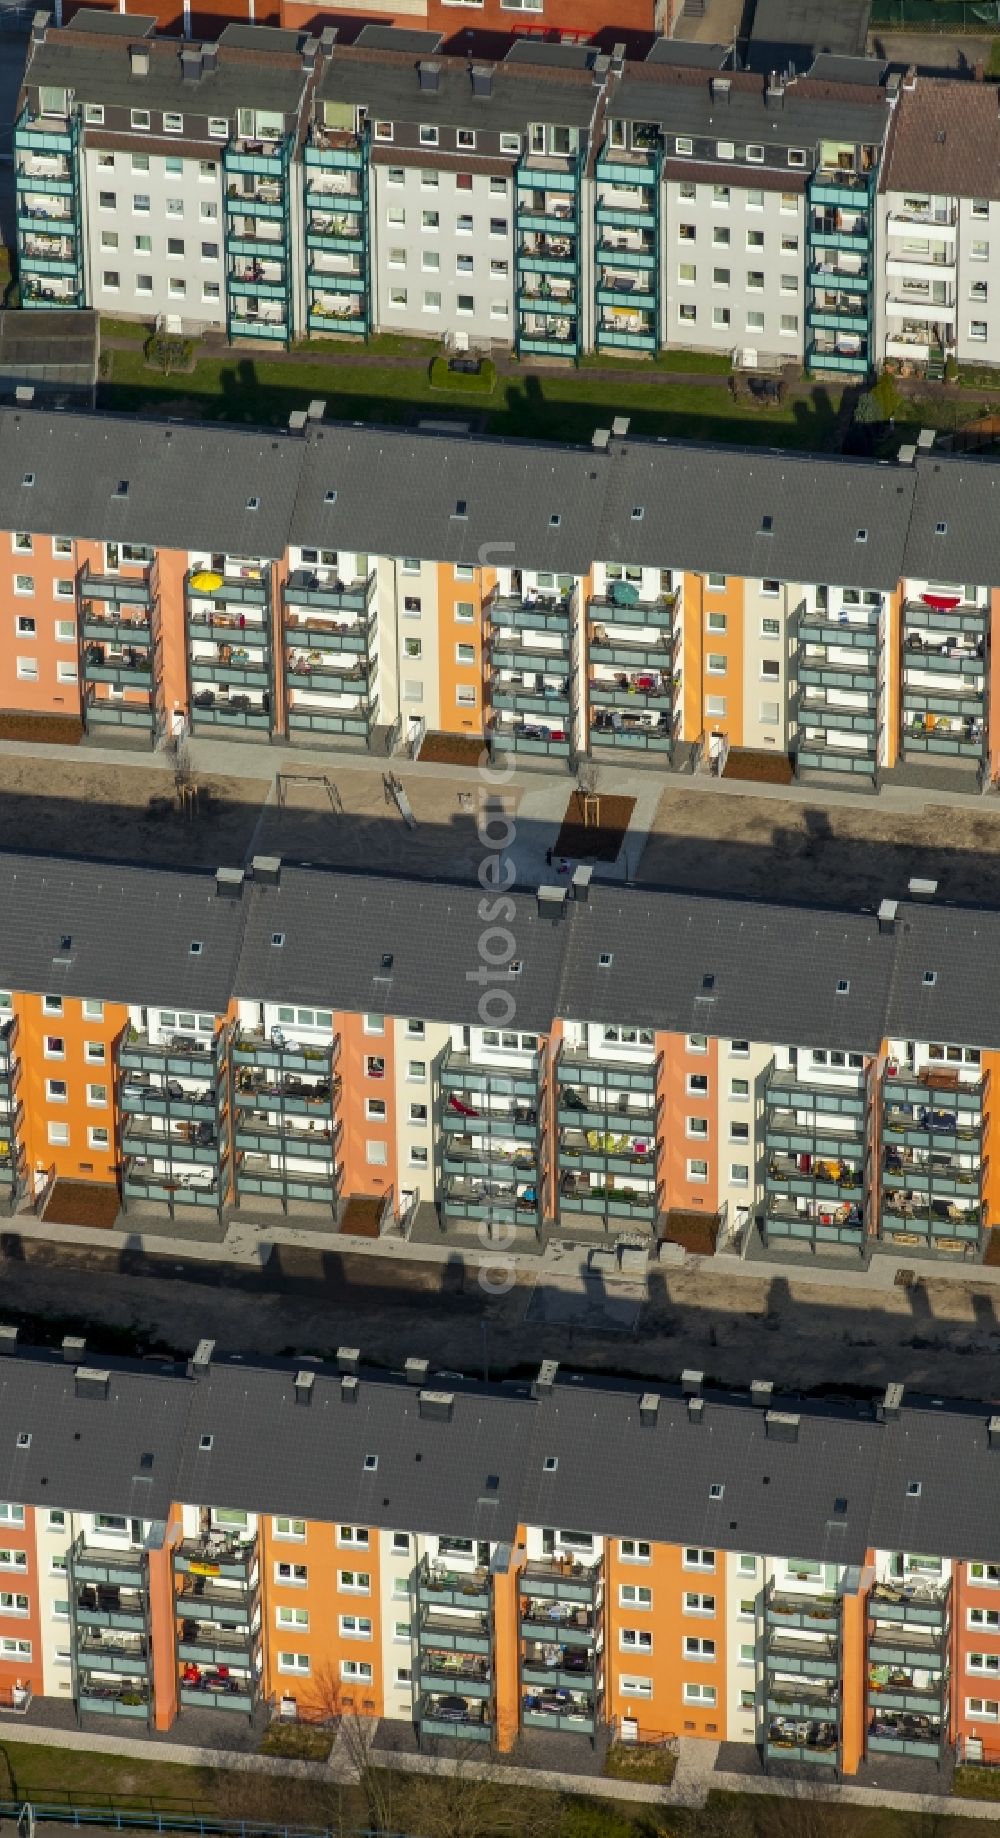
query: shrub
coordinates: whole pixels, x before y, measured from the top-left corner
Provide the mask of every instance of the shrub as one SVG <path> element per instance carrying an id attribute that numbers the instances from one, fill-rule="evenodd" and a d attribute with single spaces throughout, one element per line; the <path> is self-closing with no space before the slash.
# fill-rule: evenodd
<path id="1" fill-rule="evenodd" d="M 192 365 L 194 356 L 194 344 L 191 339 L 155 330 L 146 340 L 143 346 L 144 357 L 148 365 L 159 367 L 165 375 L 180 369 L 188 368 Z"/>

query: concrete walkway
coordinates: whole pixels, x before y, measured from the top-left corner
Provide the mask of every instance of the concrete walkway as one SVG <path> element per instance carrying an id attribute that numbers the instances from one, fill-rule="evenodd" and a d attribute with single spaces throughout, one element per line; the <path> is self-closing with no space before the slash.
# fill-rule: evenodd
<path id="1" fill-rule="evenodd" d="M 478 1763 L 464 1757 L 461 1763 L 407 1752 L 372 1750 L 372 1760 L 390 1770 L 417 1774 L 452 1773 L 460 1765 L 464 1775 L 479 1775 L 491 1781 L 575 1796 L 665 1807 L 701 1808 L 711 1792 L 790 1798 L 802 1797 L 801 1781 L 717 1770 L 718 1744 L 680 1738 L 677 1770 L 670 1787 L 543 1769 L 528 1769 L 506 1764 Z M 7 1739 L 57 1749 L 116 1756 L 141 1762 L 257 1772 L 323 1782 L 352 1783 L 357 1774 L 338 1736 L 328 1762 L 302 1762 L 132 1738 L 114 1738 L 29 1725 L 13 1727 Z M 823 1780 L 808 1784 L 809 1797 L 868 1809 L 887 1808 L 905 1813 L 996 1821 L 1000 1816 L 1000 1803 L 859 1787 Z M 8 1721 L 3 1720 L 0 1735 L 7 1735 Z"/>

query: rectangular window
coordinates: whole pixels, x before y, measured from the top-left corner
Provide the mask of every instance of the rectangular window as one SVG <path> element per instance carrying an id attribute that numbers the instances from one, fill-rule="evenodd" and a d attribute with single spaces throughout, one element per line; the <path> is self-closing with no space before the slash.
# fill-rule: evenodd
<path id="1" fill-rule="evenodd" d="M 716 1690 L 714 1686 L 697 1683 L 685 1682 L 683 1686 L 682 1697 L 684 1704 L 697 1706 L 712 1707 L 716 1704 Z"/>
<path id="2" fill-rule="evenodd" d="M 714 1571 L 715 1567 L 715 1554 L 713 1550 L 696 1547 L 689 1547 L 684 1549 L 683 1568 Z"/>

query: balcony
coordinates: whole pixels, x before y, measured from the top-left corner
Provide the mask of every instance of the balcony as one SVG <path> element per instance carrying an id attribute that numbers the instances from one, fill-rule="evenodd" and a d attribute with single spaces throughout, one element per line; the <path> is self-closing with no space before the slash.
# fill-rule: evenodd
<path id="1" fill-rule="evenodd" d="M 946 1669 L 873 1663 L 869 1660 L 867 1703 L 879 1719 L 887 1713 L 905 1712 L 923 1716 L 947 1715 L 950 1687 L 949 1675 Z"/>
<path id="2" fill-rule="evenodd" d="M 195 1539 L 186 1539 L 174 1548 L 173 1561 L 175 1576 L 182 1577 L 188 1576 L 248 1583 L 252 1578 L 257 1562 L 257 1545 L 255 1537 L 249 1539 L 214 1531 Z"/>
<path id="3" fill-rule="evenodd" d="M 771 1678 L 766 1683 L 766 1708 L 769 1714 L 780 1717 L 813 1720 L 835 1726 L 839 1723 L 840 1705 L 839 1684 L 826 1684 L 804 1680 L 785 1682 Z"/>
<path id="4" fill-rule="evenodd" d="M 492 1695 L 492 1668 L 488 1659 L 460 1652 L 450 1647 L 437 1648 L 426 1644 L 421 1646 L 418 1668 L 420 1691 L 430 1694 L 446 1693 L 451 1689 L 470 1699 L 489 1699 Z"/>
<path id="5" fill-rule="evenodd" d="M 772 1579 L 767 1590 L 765 1609 L 766 1626 L 787 1634 L 803 1631 L 820 1634 L 828 1639 L 838 1634 L 842 1609 L 840 1596 L 819 1590 L 815 1593 L 802 1593 L 779 1590 Z"/>
<path id="6" fill-rule="evenodd" d="M 146 1586 L 147 1556 L 144 1549 L 125 1546 L 110 1548 L 86 1544 L 85 1535 L 81 1532 L 71 1549 L 69 1556 L 68 1573 L 74 1585 L 99 1585 L 102 1589 L 144 1591 Z"/>
<path id="7" fill-rule="evenodd" d="M 422 1692 L 417 1706 L 417 1720 L 421 1739 L 428 1737 L 443 1738 L 450 1741 L 474 1741 L 491 1743 L 493 1739 L 493 1711 L 491 1703 L 456 1693 L 435 1694 Z"/>
<path id="8" fill-rule="evenodd" d="M 899 1630 L 904 1640 L 911 1629 L 934 1634 L 943 1642 L 949 1628 L 950 1612 L 950 1583 L 940 1584 L 911 1578 L 904 1581 L 881 1581 L 874 1584 L 869 1594 L 868 1605 L 870 1620 L 880 1624 L 892 1623 L 892 1634 Z"/>
<path id="9" fill-rule="evenodd" d="M 519 1585 L 522 1599 L 521 1616 L 523 1627 L 532 1629 L 525 1638 L 538 1638 L 537 1625 L 558 1626 L 560 1640 L 584 1628 L 594 1631 L 593 1612 L 601 1600 L 603 1592 L 603 1570 L 600 1562 L 588 1564 L 568 1557 L 530 1559 L 519 1574 Z M 580 1605 L 591 1612 L 582 1614 L 571 1605 Z"/>
<path id="10" fill-rule="evenodd" d="M 570 594 L 558 597 L 529 589 L 524 596 L 494 594 L 486 604 L 494 633 L 499 628 L 509 628 L 515 631 L 529 630 L 537 633 L 557 635 L 567 640 L 567 650 L 570 627 Z"/>
<path id="11" fill-rule="evenodd" d="M 589 608 L 592 622 L 587 651 L 588 662 L 592 666 L 609 666 L 619 668 L 630 675 L 647 670 L 661 677 L 669 673 L 673 650 L 673 636 L 669 626 L 657 630 L 651 626 L 652 637 L 633 637 L 616 632 L 608 634 L 607 626 L 599 619 L 594 619 L 592 600 Z M 611 614 L 608 621 L 617 625 L 619 621 Z"/>
<path id="12" fill-rule="evenodd" d="M 765 1758 L 768 1763 L 813 1765 L 837 1767 L 839 1759 L 839 1744 L 836 1724 L 818 1718 L 808 1722 L 795 1718 L 773 1716 L 769 1719 L 765 1744 Z"/>
<path id="13" fill-rule="evenodd" d="M 454 1609 L 466 1611 L 487 1620 L 492 1611 L 492 1578 L 487 1570 L 479 1568 L 466 1571 L 448 1568 L 444 1562 L 431 1563 L 426 1557 L 418 1569 L 416 1581 L 416 1596 L 418 1608 L 438 1611 Z"/>
<path id="14" fill-rule="evenodd" d="M 877 763 L 874 736 L 855 743 L 840 739 L 835 731 L 827 738 L 822 716 L 816 722 L 817 731 L 800 732 L 796 750 L 796 768 L 798 772 L 809 770 L 844 774 L 874 779 Z M 800 716 L 800 724 L 806 719 Z"/>
<path id="15" fill-rule="evenodd" d="M 872 1756 L 880 1753 L 938 1760 L 948 1742 L 947 1723 L 940 1718 L 918 1713 L 885 1713 L 875 1713 L 869 1721 L 867 1735 L 867 1753 Z"/>
<path id="16" fill-rule="evenodd" d="M 184 579 L 184 591 L 188 606 L 189 621 L 212 624 L 215 606 L 240 605 L 269 607 L 271 602 L 271 568 L 269 563 L 259 567 L 249 565 L 238 574 L 226 574 L 223 569 L 201 564 L 188 570 Z M 232 628 L 233 620 L 220 620 L 228 629 Z"/>
<path id="17" fill-rule="evenodd" d="M 904 687 L 922 688 L 927 692 L 931 686 L 920 684 L 916 679 L 921 673 L 945 679 L 968 678 L 961 692 L 972 696 L 982 692 L 985 669 L 985 639 L 972 637 L 944 637 L 934 641 L 924 639 L 918 630 L 905 635 L 902 657 L 904 673 Z M 951 689 L 950 681 L 940 684 L 946 690 Z M 915 673 L 914 679 L 908 676 L 911 671 Z"/>
<path id="18" fill-rule="evenodd" d="M 588 685 L 588 696 L 591 707 L 615 709 L 623 713 L 640 710 L 673 713 L 674 687 L 672 679 L 666 671 L 647 670 L 619 671 L 613 676 L 591 676 Z"/>
<path id="19" fill-rule="evenodd" d="M 483 1222 L 490 1225 L 521 1224 L 539 1228 L 541 1219 L 541 1199 L 536 1179 L 500 1181 L 494 1178 L 468 1179 L 451 1176 L 443 1182 L 440 1204 L 442 1218 L 447 1221 L 456 1219 Z"/>
<path id="20" fill-rule="evenodd" d="M 435 1606 L 437 1596 L 431 1596 L 418 1615 L 417 1643 L 422 1652 L 425 1647 L 440 1652 L 489 1656 L 492 1651 L 491 1621 L 488 1614 L 472 1612 L 450 1615 L 446 1609 Z"/>
<path id="21" fill-rule="evenodd" d="M 439 1081 L 443 1091 L 472 1092 L 510 1099 L 537 1099 L 542 1068 L 538 1054 L 532 1055 L 532 1065 L 514 1067 L 498 1063 L 473 1060 L 468 1053 L 449 1046 L 438 1068 Z M 477 1109 L 463 1111 L 466 1116 L 477 1116 L 481 1114 Z"/>
<path id="22" fill-rule="evenodd" d="M 765 1179 L 765 1193 L 797 1197 L 801 1196 L 843 1204 L 860 1205 L 864 1198 L 864 1166 L 862 1145 L 862 1155 L 855 1161 L 838 1158 L 820 1157 L 807 1152 L 793 1156 L 773 1154 L 769 1157 Z"/>
<path id="23" fill-rule="evenodd" d="M 864 1242 L 866 1226 L 866 1207 L 863 1194 L 857 1201 L 828 1202 L 815 1199 L 785 1197 L 770 1191 L 767 1195 L 763 1224 L 766 1241 L 797 1240 L 817 1247 L 823 1244 L 837 1245 L 860 1249 Z"/>
<path id="24" fill-rule="evenodd" d="M 488 649 L 495 670 L 514 671 L 543 674 L 564 675 L 569 667 L 569 650 L 544 641 L 542 637 L 534 639 L 530 637 L 493 637 L 488 640 Z"/>
<path id="25" fill-rule="evenodd" d="M 766 1666 L 769 1674 L 778 1673 L 799 1679 L 823 1680 L 838 1680 L 840 1675 L 840 1649 L 838 1632 L 827 1636 L 799 1637 L 793 1632 L 785 1633 L 769 1626 L 766 1645 Z"/>
<path id="26" fill-rule="evenodd" d="M 182 1708 L 222 1710 L 241 1713 L 249 1717 L 253 1715 L 257 1699 L 257 1686 L 253 1672 L 249 1670 L 234 1672 L 227 1661 L 203 1669 L 191 1662 L 185 1662 L 180 1673 L 179 1700 Z"/>
<path id="27" fill-rule="evenodd" d="M 592 641 L 605 642 L 598 635 L 599 628 L 608 626 L 617 627 L 643 627 L 664 632 L 672 631 L 680 600 L 680 592 L 665 592 L 650 600 L 644 600 L 638 587 L 625 580 L 611 583 L 605 595 L 595 595 L 588 601 L 587 612 L 593 628 Z M 617 645 L 620 641 L 617 636 L 610 641 Z"/>
<path id="28" fill-rule="evenodd" d="M 635 1123 L 626 1131 L 561 1129 L 558 1154 L 560 1172 L 572 1174 L 578 1171 L 655 1178 L 658 1161 L 654 1119 L 651 1128 Z"/>
<path id="29" fill-rule="evenodd" d="M 80 1677 L 77 1695 L 77 1707 L 80 1712 L 108 1716 L 122 1717 L 145 1721 L 149 1721 L 152 1705 L 150 1688 L 144 1681 L 127 1684 L 123 1681 L 106 1680 L 90 1675 Z"/>
<path id="30" fill-rule="evenodd" d="M 336 635 L 355 632 L 357 628 L 357 616 L 366 613 L 372 603 L 376 579 L 374 569 L 364 581 L 345 582 L 335 573 L 301 567 L 292 571 L 283 583 L 282 597 L 286 610 L 286 636 L 298 631 L 311 632 L 315 630 Z M 292 608 L 315 609 L 316 613 L 349 614 L 356 616 L 351 621 L 334 624 L 324 618 L 290 612 Z"/>
<path id="31" fill-rule="evenodd" d="M 600 711 L 593 716 L 588 731 L 590 751 L 601 751 L 615 749 L 622 752 L 647 753 L 671 756 L 674 744 L 674 722 L 671 716 L 662 716 L 658 719 L 644 719 L 623 714 Z"/>
<path id="32" fill-rule="evenodd" d="M 515 677 L 493 677 L 490 690 L 491 705 L 494 709 L 530 715 L 559 718 L 564 722 L 568 720 L 570 709 L 569 680 L 560 674 L 559 681 L 552 683 L 539 682 L 536 675 L 520 680 Z"/>
<path id="33" fill-rule="evenodd" d="M 522 1685 L 547 1690 L 560 1690 L 594 1695 L 597 1689 L 598 1667 L 594 1648 L 561 1641 L 559 1628 L 553 1622 L 550 1637 L 525 1639 L 521 1660 L 520 1676 Z"/>
<path id="34" fill-rule="evenodd" d="M 978 638 L 984 638 L 990 627 L 990 608 L 963 601 L 955 595 L 933 594 L 929 589 L 927 598 L 923 600 L 906 599 L 902 619 L 907 645 L 913 630 L 931 630 L 940 636 L 934 640 L 937 646 L 941 636 L 946 637 L 950 648 L 954 641 L 952 635 L 973 635 Z M 981 654 L 977 645 L 976 656 Z"/>
<path id="35" fill-rule="evenodd" d="M 179 1588 L 175 1598 L 175 1613 L 178 1620 L 200 1626 L 227 1628 L 246 1645 L 252 1638 L 252 1621 L 257 1599 L 256 1581 L 248 1579 L 243 1582 L 229 1582 L 206 1566 L 206 1570 L 200 1573 L 193 1569 L 178 1574 Z"/>
<path id="36" fill-rule="evenodd" d="M 525 1729 L 540 1729 L 594 1736 L 597 1725 L 597 1704 L 595 1698 L 571 1688 L 550 1686 L 536 1692 L 522 1690 L 522 1724 Z"/>
<path id="37" fill-rule="evenodd" d="M 151 1659 L 148 1640 L 123 1631 L 116 1633 L 109 1628 L 106 1632 L 83 1623 L 73 1648 L 80 1672 L 86 1674 L 121 1675 L 133 1679 L 149 1678 L 151 1670 Z"/>
<path id="38" fill-rule="evenodd" d="M 620 1094 L 639 1093 L 652 1097 L 656 1090 L 657 1064 L 651 1053 L 636 1064 L 625 1059 L 601 1060 L 592 1057 L 584 1050 L 563 1045 L 556 1064 L 556 1077 L 560 1087 L 559 1104 L 578 1114 L 583 1107 L 601 1121 L 613 1121 L 621 1107 Z M 607 1094 L 603 1101 L 590 1095 L 583 1099 L 583 1087 L 591 1094 L 595 1091 Z M 648 1114 L 652 1121 L 653 1114 L 651 1108 Z"/>
<path id="39" fill-rule="evenodd" d="M 445 1177 L 454 1176 L 468 1183 L 477 1178 L 488 1180 L 512 1176 L 516 1185 L 538 1181 L 538 1155 L 536 1149 L 524 1150 L 492 1143 L 489 1137 L 459 1136 L 450 1133 L 445 1136 L 442 1157 L 442 1172 Z"/>
<path id="40" fill-rule="evenodd" d="M 655 1187 L 640 1188 L 629 1185 L 627 1179 L 617 1184 L 609 1180 L 604 1186 L 588 1181 L 582 1176 L 563 1174 L 559 1184 L 558 1203 L 560 1214 L 584 1214 L 611 1220 L 632 1222 L 652 1227 L 658 1211 Z"/>

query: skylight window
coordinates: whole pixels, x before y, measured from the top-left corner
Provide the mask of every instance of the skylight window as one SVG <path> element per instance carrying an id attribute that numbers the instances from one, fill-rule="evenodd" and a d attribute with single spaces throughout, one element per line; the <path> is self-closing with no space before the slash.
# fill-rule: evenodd
<path id="1" fill-rule="evenodd" d="M 850 990 L 850 982 L 846 979 L 841 979 L 837 981 L 836 992 L 839 995 L 847 995 Z"/>
<path id="2" fill-rule="evenodd" d="M 553 1473 L 557 1471 L 558 1467 L 558 1457 L 552 1456 L 546 1456 L 543 1461 L 543 1470 L 547 1473 Z"/>
<path id="3" fill-rule="evenodd" d="M 254 495 L 246 499 L 246 507 L 247 511 L 256 512 L 260 507 L 260 500 L 259 496 Z"/>
<path id="4" fill-rule="evenodd" d="M 200 1436 L 199 1443 L 199 1452 L 207 1452 L 212 1449 L 214 1441 L 214 1436 L 210 1433 L 205 1433 Z"/>
<path id="5" fill-rule="evenodd" d="M 558 527 L 561 523 L 561 513 L 551 513 L 549 520 L 550 527 Z"/>
<path id="6" fill-rule="evenodd" d="M 599 957 L 599 967 L 604 968 L 611 967 L 613 960 L 612 953 L 602 952 Z"/>
<path id="7" fill-rule="evenodd" d="M 856 535 L 856 541 L 859 543 L 866 543 L 868 539 L 868 532 L 866 528 L 858 528 Z"/>
<path id="8" fill-rule="evenodd" d="M 22 486 L 26 488 L 30 488 L 34 486 L 35 482 L 35 472 L 27 472 L 23 475 L 22 482 Z"/>
<path id="9" fill-rule="evenodd" d="M 328 489 L 325 493 L 324 502 L 328 505 L 334 504 L 337 500 L 338 493 L 336 489 Z"/>
<path id="10" fill-rule="evenodd" d="M 925 970 L 922 979 L 924 986 L 930 987 L 935 985 L 937 980 L 937 972 L 934 970 Z"/>
<path id="11" fill-rule="evenodd" d="M 195 940 L 190 942 L 189 950 L 189 954 L 193 956 L 198 956 L 202 954 L 203 950 L 203 946 L 202 941 Z"/>

